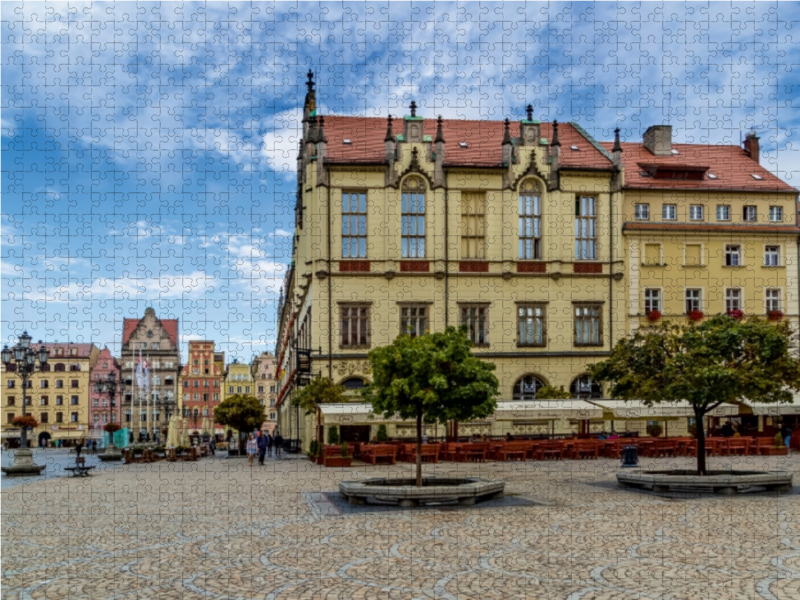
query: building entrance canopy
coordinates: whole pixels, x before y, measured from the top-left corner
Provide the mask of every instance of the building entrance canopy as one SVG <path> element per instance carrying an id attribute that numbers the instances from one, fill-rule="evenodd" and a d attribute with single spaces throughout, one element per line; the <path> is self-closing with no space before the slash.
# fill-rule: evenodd
<path id="1" fill-rule="evenodd" d="M 590 402 L 603 409 L 605 419 L 641 419 L 654 420 L 666 418 L 694 417 L 694 412 L 690 403 L 685 401 L 655 404 L 648 406 L 639 400 L 632 400 L 631 401 L 607 399 L 590 400 Z M 739 414 L 739 406 L 731 404 L 723 404 L 707 414 L 713 417 L 735 416 Z"/>

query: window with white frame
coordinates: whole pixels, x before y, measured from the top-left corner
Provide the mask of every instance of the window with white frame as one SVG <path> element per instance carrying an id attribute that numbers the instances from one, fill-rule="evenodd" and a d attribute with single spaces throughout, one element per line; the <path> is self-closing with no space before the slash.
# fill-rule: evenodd
<path id="1" fill-rule="evenodd" d="M 725 250 L 725 266 L 741 266 L 741 246 L 737 245 L 726 245 Z"/>
<path id="2" fill-rule="evenodd" d="M 661 312 L 661 290 L 659 289 L 649 288 L 645 290 L 644 298 L 645 306 L 645 314 L 649 314 L 656 311 Z"/>
<path id="3" fill-rule="evenodd" d="M 695 221 L 704 221 L 704 209 L 703 205 L 690 205 L 690 220 Z"/>
<path id="4" fill-rule="evenodd" d="M 575 201 L 575 258 L 579 260 L 594 260 L 596 257 L 596 231 L 595 226 L 596 204 L 594 197 L 578 197 Z"/>
<path id="5" fill-rule="evenodd" d="M 716 208 L 716 217 L 718 221 L 730 221 L 730 207 L 726 205 L 718 205 Z"/>
<path id="6" fill-rule="evenodd" d="M 546 304 L 538 303 L 527 304 L 517 305 L 518 342 L 518 346 L 544 346 L 546 342 Z"/>
<path id="7" fill-rule="evenodd" d="M 366 258 L 366 194 L 362 192 L 343 192 L 342 197 L 342 258 Z"/>
<path id="8" fill-rule="evenodd" d="M 778 206 L 771 206 L 769 210 L 769 218 L 771 222 L 781 222 L 783 219 L 783 211 L 782 207 Z"/>
<path id="9" fill-rule="evenodd" d="M 401 248 L 403 258 L 425 258 L 425 239 L 426 229 L 425 218 L 426 214 L 425 199 L 425 186 L 421 179 L 414 177 L 406 180 L 401 199 L 401 215 L 402 219 Z"/>
<path id="10" fill-rule="evenodd" d="M 649 220 L 649 204 L 635 204 L 635 220 Z"/>
<path id="11" fill-rule="evenodd" d="M 460 321 L 461 325 L 466 325 L 468 338 L 477 346 L 485 346 L 489 344 L 488 304 L 482 304 L 478 305 L 460 305 Z"/>
<path id="12" fill-rule="evenodd" d="M 401 305 L 401 314 L 400 333 L 414 337 L 422 335 L 426 332 L 428 325 L 428 306 L 425 304 L 413 305 Z"/>
<path id="13" fill-rule="evenodd" d="M 662 220 L 677 220 L 677 209 L 676 205 L 672 204 L 666 204 L 662 206 Z"/>
<path id="14" fill-rule="evenodd" d="M 771 245 L 769 246 L 765 246 L 764 265 L 767 266 L 779 266 L 780 262 L 780 250 L 779 246 L 775 245 Z"/>
<path id="15" fill-rule="evenodd" d="M 601 305 L 595 304 L 576 304 L 574 307 L 574 342 L 576 346 L 586 346 L 601 345 L 602 327 L 601 319 L 602 317 Z"/>
<path id="16" fill-rule="evenodd" d="M 538 259 L 542 258 L 541 246 L 541 230 L 542 224 L 541 203 L 540 196 L 531 191 L 523 191 L 519 197 L 519 259 Z"/>
<path id="17" fill-rule="evenodd" d="M 741 296 L 741 288 L 728 288 L 725 293 L 725 309 L 727 313 L 737 310 L 742 311 Z"/>
<path id="18" fill-rule="evenodd" d="M 370 306 L 362 304 L 340 305 L 340 345 L 343 347 L 356 347 L 369 345 L 370 341 Z"/>
<path id="19" fill-rule="evenodd" d="M 461 259 L 485 259 L 486 255 L 485 238 L 485 229 L 486 225 L 485 216 L 486 199 L 484 192 L 463 192 L 461 199 Z"/>
<path id="20" fill-rule="evenodd" d="M 769 315 L 769 313 L 774 312 L 781 311 L 781 295 L 779 289 L 765 289 L 765 299 L 766 311 Z"/>
<path id="21" fill-rule="evenodd" d="M 757 206 L 745 206 L 743 213 L 743 220 L 749 222 L 755 222 L 757 219 Z"/>
<path id="22" fill-rule="evenodd" d="M 701 289 L 685 289 L 685 309 L 686 315 L 696 311 L 702 311 Z"/>

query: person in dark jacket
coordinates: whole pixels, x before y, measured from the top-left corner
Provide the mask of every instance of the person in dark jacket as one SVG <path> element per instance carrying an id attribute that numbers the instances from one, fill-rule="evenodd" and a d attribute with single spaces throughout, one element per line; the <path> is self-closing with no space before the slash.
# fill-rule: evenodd
<path id="1" fill-rule="evenodd" d="M 281 449 L 283 443 L 283 439 L 280 433 L 276 431 L 274 439 L 275 453 L 275 457 L 278 458 L 280 457 Z"/>
<path id="2" fill-rule="evenodd" d="M 272 456 L 272 451 L 274 443 L 273 437 L 271 436 L 269 432 L 268 432 L 264 435 L 266 435 L 267 443 L 267 456 Z"/>
<path id="3" fill-rule="evenodd" d="M 792 428 L 788 423 L 784 423 L 780 430 L 781 436 L 784 440 L 784 443 L 787 448 L 790 448 L 790 444 L 792 435 Z"/>
<path id="4" fill-rule="evenodd" d="M 264 465 L 264 460 L 267 450 L 268 444 L 266 436 L 264 432 L 259 432 L 257 440 L 258 454 L 258 459 L 259 465 Z"/>

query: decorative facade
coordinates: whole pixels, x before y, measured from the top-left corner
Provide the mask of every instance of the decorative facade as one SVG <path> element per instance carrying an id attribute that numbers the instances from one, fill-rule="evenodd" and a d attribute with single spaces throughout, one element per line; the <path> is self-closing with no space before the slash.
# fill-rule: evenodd
<path id="1" fill-rule="evenodd" d="M 215 359 L 214 341 L 199 341 L 191 340 L 188 345 L 188 360 L 181 368 L 178 384 L 181 414 L 187 419 L 189 426 L 192 430 L 200 430 L 204 418 L 212 418 L 215 407 L 219 405 L 222 398 L 222 385 L 224 373 Z"/>
<path id="2" fill-rule="evenodd" d="M 579 431 L 579 419 L 561 421 L 555 430 L 550 420 L 526 417 L 516 406 L 533 399 L 543 385 L 562 386 L 576 398 L 603 398 L 603 390 L 589 379 L 585 366 L 607 357 L 615 340 L 660 317 L 687 321 L 694 309 L 709 315 L 739 309 L 751 314 L 781 313 L 782 317 L 797 320 L 797 191 L 758 164 L 758 139 L 750 136 L 744 148 L 673 144 L 669 125 L 649 128 L 640 144 L 615 142 L 599 143 L 576 123 L 535 122 L 530 106 L 521 122 L 427 119 L 417 115 L 415 103 L 403 120 L 316 115 L 314 82 L 309 81 L 298 162 L 298 194 L 293 255 L 280 304 L 277 360 L 279 423 L 285 438 L 310 440 L 313 423 L 290 405 L 291 396 L 311 375 L 322 374 L 355 390 L 370 379 L 367 351 L 404 333 L 412 335 L 464 324 L 478 356 L 496 363 L 501 395 L 497 413 L 487 422 L 457 425 L 446 433 L 541 433 Z M 379 421 L 351 414 L 327 415 L 326 422 L 349 426 L 354 436 L 372 435 Z M 410 423 L 388 423 L 390 434 L 400 435 Z M 591 431 L 615 426 L 604 418 L 590 423 Z M 624 427 L 643 431 L 644 422 L 629 422 Z"/>
<path id="3" fill-rule="evenodd" d="M 107 347 L 100 351 L 97 361 L 91 373 L 91 387 L 89 407 L 89 421 L 93 438 L 102 439 L 104 425 L 110 422 L 121 424 L 122 419 L 120 395 L 121 390 L 120 383 L 120 365 Z M 118 385 L 113 400 L 107 392 L 103 392 L 101 388 L 101 381 L 106 380 L 111 374 Z"/>
<path id="4" fill-rule="evenodd" d="M 255 357 L 251 365 L 251 373 L 253 378 L 255 389 L 255 395 L 264 407 L 266 420 L 262 426 L 262 430 L 273 432 L 277 424 L 277 409 L 276 405 L 277 393 L 277 382 L 275 376 L 276 356 L 270 352 L 264 352 L 259 356 Z"/>

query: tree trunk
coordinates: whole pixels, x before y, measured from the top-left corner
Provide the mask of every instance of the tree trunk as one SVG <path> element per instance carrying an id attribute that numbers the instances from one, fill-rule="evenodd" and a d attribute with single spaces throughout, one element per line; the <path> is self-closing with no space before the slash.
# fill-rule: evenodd
<path id="1" fill-rule="evenodd" d="M 698 476 L 702 476 L 706 474 L 706 455 L 705 448 L 704 413 L 700 407 L 695 407 L 694 411 L 695 413 L 696 428 L 697 434 L 697 472 Z"/>
<path id="2" fill-rule="evenodd" d="M 422 433 L 422 414 L 420 410 L 417 415 L 416 432 L 416 487 L 422 487 L 422 466 L 421 455 Z"/>
<path id="3" fill-rule="evenodd" d="M 319 445 L 323 444 L 323 439 L 324 439 L 322 427 L 321 422 L 321 409 L 318 405 L 317 410 L 317 426 L 316 437 Z"/>

